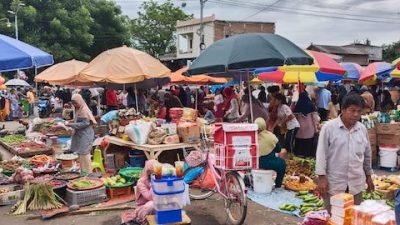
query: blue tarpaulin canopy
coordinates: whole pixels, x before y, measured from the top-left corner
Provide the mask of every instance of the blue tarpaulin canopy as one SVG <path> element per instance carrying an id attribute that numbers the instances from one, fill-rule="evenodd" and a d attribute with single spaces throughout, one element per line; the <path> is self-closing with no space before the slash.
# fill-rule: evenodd
<path id="1" fill-rule="evenodd" d="M 11 71 L 21 69 L 26 69 L 34 67 L 39 68 L 45 66 L 51 65 L 54 63 L 53 56 L 37 48 L 23 42 L 7 36 L 0 34 L 0 72 Z"/>

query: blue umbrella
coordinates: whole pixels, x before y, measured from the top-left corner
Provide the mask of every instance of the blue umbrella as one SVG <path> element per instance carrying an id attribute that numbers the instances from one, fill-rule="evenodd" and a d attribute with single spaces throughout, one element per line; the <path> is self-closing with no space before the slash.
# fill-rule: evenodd
<path id="1" fill-rule="evenodd" d="M 37 48 L 23 42 L 7 36 L 0 34 L 0 72 L 11 71 L 21 69 L 26 69 L 34 67 L 39 68 L 45 66 L 51 65 L 54 63 L 53 56 Z"/>

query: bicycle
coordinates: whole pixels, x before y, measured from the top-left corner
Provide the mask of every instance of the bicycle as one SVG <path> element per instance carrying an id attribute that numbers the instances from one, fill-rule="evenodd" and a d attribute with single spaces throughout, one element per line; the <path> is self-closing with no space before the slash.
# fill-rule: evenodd
<path id="1" fill-rule="evenodd" d="M 210 151 L 210 143 L 207 138 L 202 136 L 201 141 L 203 151 L 205 154 L 205 161 L 195 167 L 190 167 L 184 171 L 184 177 L 187 175 L 196 175 L 189 184 L 189 195 L 191 199 L 198 200 L 203 200 L 211 196 L 217 191 L 224 199 L 224 205 L 230 224 L 237 225 L 243 224 L 247 214 L 247 200 L 243 178 L 240 175 L 236 170 L 226 170 L 216 167 L 214 160 Z M 203 185 L 202 185 L 208 173 L 209 170 L 215 184 L 215 188 L 211 189 Z M 192 181 L 197 181 L 198 185 L 194 185 Z M 197 172 L 202 171 L 201 174 Z"/>

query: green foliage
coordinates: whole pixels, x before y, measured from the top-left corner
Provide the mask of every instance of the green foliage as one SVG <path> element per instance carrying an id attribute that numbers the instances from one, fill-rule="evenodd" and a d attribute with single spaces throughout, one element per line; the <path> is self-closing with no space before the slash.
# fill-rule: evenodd
<path id="1" fill-rule="evenodd" d="M 156 57 L 168 53 L 176 52 L 174 33 L 176 30 L 176 22 L 179 20 L 187 20 L 193 18 L 193 15 L 188 15 L 181 9 L 183 8 L 174 5 L 171 0 L 168 0 L 163 3 L 159 3 L 155 1 L 151 0 L 145 2 L 142 4 L 138 13 L 138 18 L 131 20 L 131 31 L 133 42 L 133 46 L 138 49 L 142 50 Z"/>
<path id="2" fill-rule="evenodd" d="M 44 50 L 52 54 L 56 62 L 59 62 L 75 58 L 79 60 L 88 61 L 104 50 L 125 44 L 129 41 L 128 23 L 126 17 L 122 16 L 120 8 L 112 1 L 104 0 L 23 0 L 26 6 L 20 9 L 18 13 L 18 19 L 19 39 Z M 5 13 L 9 10 L 14 10 L 20 1 L 18 0 L 2 0 L 0 3 L 0 18 L 8 17 L 12 23 L 12 27 L 7 27 L 5 21 L 0 21 L 0 33 L 15 37 L 14 15 Z"/>
<path id="3" fill-rule="evenodd" d="M 383 60 L 389 62 L 391 62 L 396 59 L 400 57 L 400 40 L 398 41 L 388 45 L 383 45 Z"/>

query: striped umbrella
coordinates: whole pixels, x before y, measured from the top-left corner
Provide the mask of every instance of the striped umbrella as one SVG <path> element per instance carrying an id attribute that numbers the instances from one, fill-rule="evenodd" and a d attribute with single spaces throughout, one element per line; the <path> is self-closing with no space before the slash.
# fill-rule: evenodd
<path id="1" fill-rule="evenodd" d="M 346 70 L 346 74 L 343 76 L 343 80 L 354 80 L 358 81 L 362 72 L 364 71 L 364 68 L 358 64 L 356 63 L 341 63 L 340 65 Z"/>
<path id="2" fill-rule="evenodd" d="M 343 76 L 347 71 L 328 55 L 324 53 L 312 51 L 306 51 L 314 60 L 314 64 L 310 65 L 303 65 L 281 66 L 277 70 L 270 72 L 263 72 L 259 74 L 258 78 L 261 80 L 273 82 L 278 83 L 313 83 L 319 81 L 334 81 L 341 80 Z"/>
<path id="3" fill-rule="evenodd" d="M 384 80 L 391 77 L 390 76 L 391 72 L 393 71 L 393 67 L 389 63 L 385 62 L 376 62 L 369 64 L 361 74 L 360 76 L 359 83 L 365 84 L 368 85 L 375 84 L 377 80 Z"/>
<path id="4" fill-rule="evenodd" d="M 390 74 L 392 78 L 400 78 L 400 57 L 398 58 L 392 62 L 392 67 L 393 65 L 394 69 L 391 73 L 392 74 Z"/>

